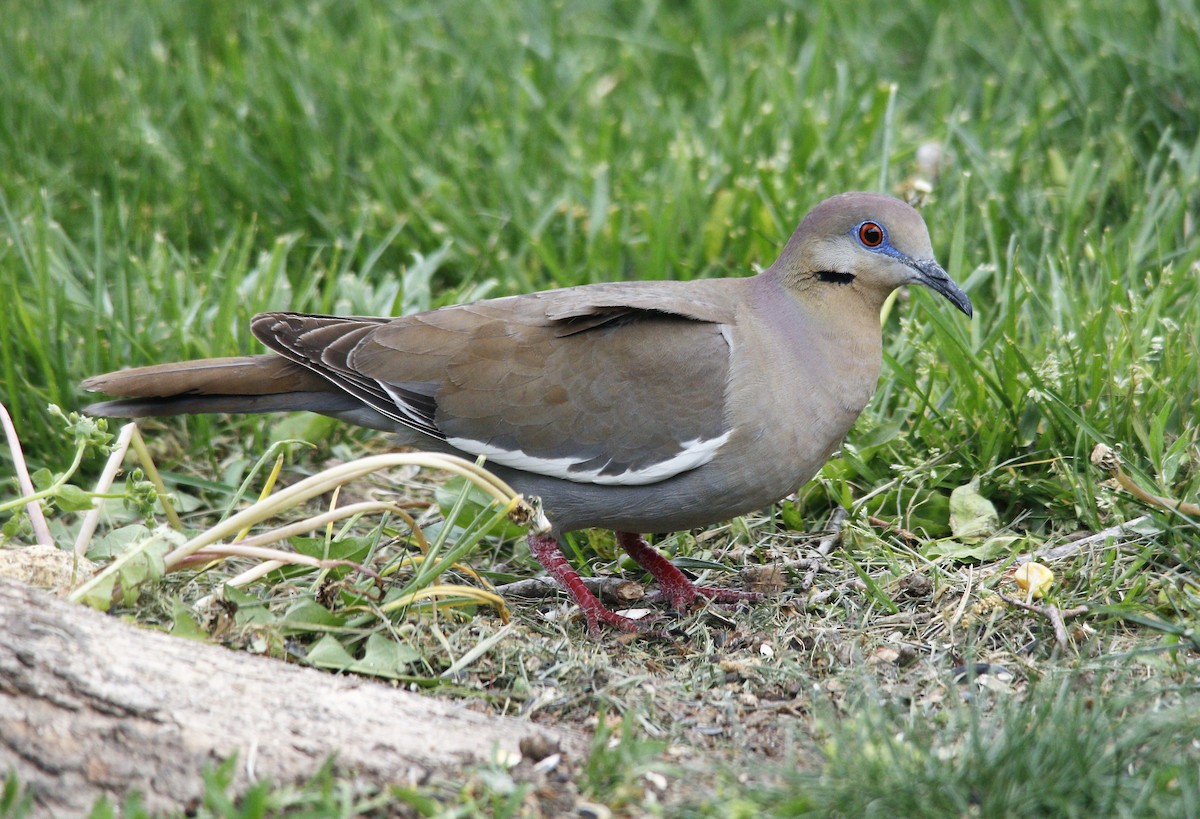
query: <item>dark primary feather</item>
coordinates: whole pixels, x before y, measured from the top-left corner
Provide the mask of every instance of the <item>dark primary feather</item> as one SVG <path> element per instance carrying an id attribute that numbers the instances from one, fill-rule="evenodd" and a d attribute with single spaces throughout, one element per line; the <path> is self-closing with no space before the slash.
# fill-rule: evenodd
<path id="1" fill-rule="evenodd" d="M 563 304 L 554 292 L 457 307 L 387 321 L 280 313 L 259 315 L 252 324 L 255 335 L 273 350 L 324 378 L 403 426 L 442 440 L 459 439 L 540 459 L 573 459 L 582 470 L 599 469 L 609 476 L 638 470 L 677 455 L 688 441 L 717 439 L 726 429 L 724 402 L 730 351 L 718 325 L 706 319 L 717 312 L 712 305 L 701 305 L 701 318 L 693 318 L 694 305 L 682 303 L 670 311 L 626 306 Z M 672 426 L 650 423 L 645 406 L 674 406 Z M 663 284 L 670 293 L 676 283 L 649 283 L 638 288 L 643 301 Z M 608 288 L 594 288 L 602 298 Z"/>

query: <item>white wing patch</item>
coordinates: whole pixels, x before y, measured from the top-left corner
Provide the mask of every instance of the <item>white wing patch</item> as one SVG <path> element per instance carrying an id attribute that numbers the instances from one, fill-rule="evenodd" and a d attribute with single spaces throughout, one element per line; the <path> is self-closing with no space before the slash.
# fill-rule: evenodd
<path id="1" fill-rule="evenodd" d="M 395 420 L 410 424 L 420 430 L 436 435 L 437 431 L 432 425 L 429 419 L 413 408 L 405 398 L 388 383 L 375 378 L 376 383 L 382 388 L 393 401 L 395 406 L 403 415 L 399 416 L 385 409 L 379 409 L 382 413 L 391 417 Z"/>
<path id="2" fill-rule="evenodd" d="M 499 464 L 512 468 L 580 483 L 631 486 L 655 483 L 710 462 L 719 448 L 727 442 L 732 431 L 728 431 L 720 436 L 705 440 L 695 439 L 681 444 L 682 450 L 674 456 L 636 470 L 630 470 L 617 474 L 601 474 L 603 467 L 590 470 L 572 470 L 570 467 L 583 463 L 585 459 L 567 457 L 551 458 L 532 456 L 520 451 L 508 450 L 470 439 L 450 437 L 446 439 L 449 444 L 468 453 L 483 456 Z"/>

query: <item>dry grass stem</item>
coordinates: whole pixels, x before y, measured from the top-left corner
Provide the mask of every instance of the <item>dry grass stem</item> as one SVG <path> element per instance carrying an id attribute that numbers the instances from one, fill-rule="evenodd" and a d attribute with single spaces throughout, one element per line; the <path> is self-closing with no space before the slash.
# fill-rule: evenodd
<path id="1" fill-rule="evenodd" d="M 4 428 L 18 483 L 18 488 L 23 496 L 30 496 L 36 492 L 27 468 L 20 441 L 10 415 L 4 404 L 0 401 L 0 423 Z M 25 507 L 38 544 L 47 547 L 54 545 L 54 540 L 50 533 L 44 516 L 37 500 L 31 500 Z"/>

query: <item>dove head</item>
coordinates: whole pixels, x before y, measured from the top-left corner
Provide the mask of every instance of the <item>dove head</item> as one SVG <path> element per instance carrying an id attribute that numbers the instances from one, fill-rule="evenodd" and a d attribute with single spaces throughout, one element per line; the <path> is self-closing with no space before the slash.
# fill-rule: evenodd
<path id="1" fill-rule="evenodd" d="M 904 202 L 884 195 L 856 192 L 834 196 L 818 204 L 800 223 L 774 266 L 787 284 L 797 291 L 824 295 L 824 288 L 845 288 L 858 295 L 876 310 L 896 287 L 908 284 L 921 284 L 942 295 L 968 316 L 973 315 L 970 299 L 935 260 L 927 228 L 920 214 Z"/>

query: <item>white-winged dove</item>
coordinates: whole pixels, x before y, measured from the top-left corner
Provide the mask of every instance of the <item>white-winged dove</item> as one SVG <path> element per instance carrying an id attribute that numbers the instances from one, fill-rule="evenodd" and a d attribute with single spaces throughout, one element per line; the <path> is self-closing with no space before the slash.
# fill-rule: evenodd
<path id="1" fill-rule="evenodd" d="M 753 277 L 690 281 L 650 281 L 591 285 L 471 303 L 398 318 L 335 317 L 284 313 L 259 314 L 252 321 L 253 334 L 274 354 L 149 366 L 92 377 L 84 387 L 124 398 L 87 407 L 91 414 L 132 417 L 218 412 L 311 411 L 396 434 L 413 446 L 487 458 L 488 466 L 520 492 L 540 497 L 553 532 L 528 538 L 532 553 L 581 607 L 593 632 L 600 622 L 635 631 L 636 623 L 607 609 L 586 589 L 558 546 L 564 532 L 593 527 L 615 529 L 620 545 L 653 576 L 672 605 L 683 609 L 700 594 L 719 600 L 743 599 L 746 593 L 698 588 L 640 536 L 710 525 L 773 504 L 811 478 L 833 453 L 875 390 L 881 364 L 880 308 L 890 292 L 906 283 L 928 285 L 970 317 L 971 301 L 935 261 L 925 223 L 915 210 L 894 198 L 868 193 L 846 193 L 823 201 L 804 218 L 771 268 Z"/>

